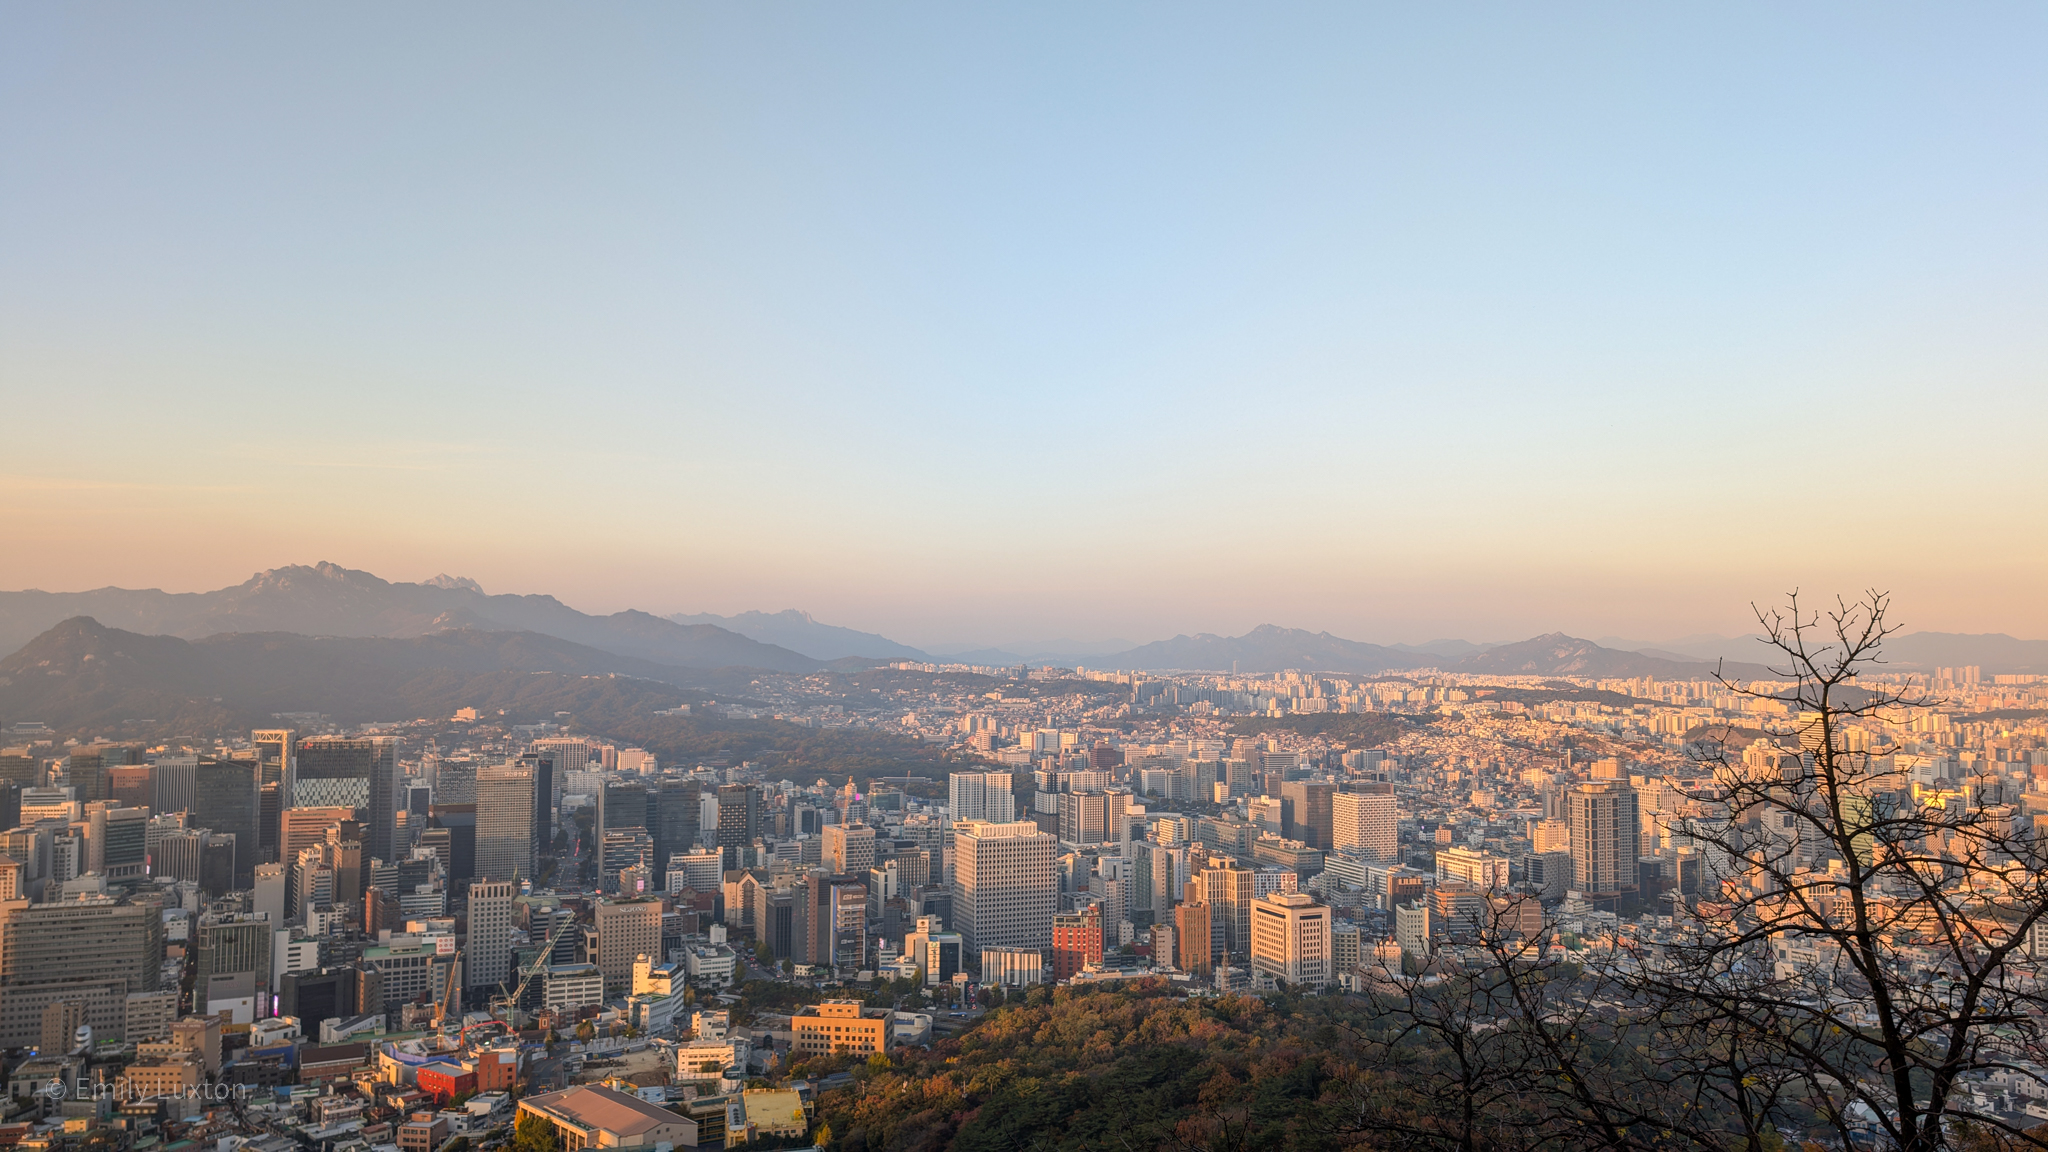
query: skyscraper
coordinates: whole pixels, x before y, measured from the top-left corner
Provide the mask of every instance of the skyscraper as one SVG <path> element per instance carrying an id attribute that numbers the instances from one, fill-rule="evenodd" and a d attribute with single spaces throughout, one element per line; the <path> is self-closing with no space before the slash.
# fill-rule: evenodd
<path id="1" fill-rule="evenodd" d="M 477 808 L 475 874 L 477 878 L 512 882 L 533 875 L 534 861 L 535 809 L 538 797 L 534 762 L 523 759 L 480 769 L 477 778 Z"/>
<path id="2" fill-rule="evenodd" d="M 718 810 L 717 845 L 725 856 L 725 868 L 729 870 L 741 867 L 741 852 L 760 835 L 761 797 L 758 787 L 745 784 L 728 784 L 720 787 L 717 794 Z"/>
<path id="3" fill-rule="evenodd" d="M 1014 819 L 1015 809 L 1011 775 L 1006 772 L 956 772 L 949 775 L 949 811 L 953 821 L 980 820 L 1006 824 Z"/>
<path id="4" fill-rule="evenodd" d="M 464 967 L 466 982 L 469 987 L 491 987 L 505 982 L 510 972 L 513 903 L 518 887 L 509 880 L 480 880 L 472 883 L 468 891 L 468 928 Z"/>
<path id="5" fill-rule="evenodd" d="M 257 842 L 258 782 L 259 765 L 253 761 L 206 758 L 194 765 L 194 825 L 232 836 L 237 847 L 248 845 L 251 850 L 231 862 L 230 889 L 237 884 L 246 884 L 255 863 L 253 847 Z"/>
<path id="6" fill-rule="evenodd" d="M 365 810 L 367 831 L 364 847 L 370 858 L 389 861 L 393 856 L 398 779 L 396 741 L 385 737 L 353 738 L 320 736 L 300 741 L 290 806 L 349 806 Z"/>
<path id="7" fill-rule="evenodd" d="M 1383 862 L 1395 859 L 1398 852 L 1398 813 L 1390 785 L 1369 786 L 1382 790 L 1336 793 L 1331 797 L 1332 839 L 1334 849 L 1354 849 L 1371 860 Z"/>
<path id="8" fill-rule="evenodd" d="M 1283 806 L 1284 834 L 1287 838 L 1299 840 L 1310 847 L 1328 851 L 1333 847 L 1333 798 L 1337 792 L 1337 785 L 1329 782 L 1307 781 L 1286 781 L 1281 784 L 1281 798 Z"/>
<path id="9" fill-rule="evenodd" d="M 1573 866 L 1573 888 L 1591 897 L 1607 897 L 1634 892 L 1639 888 L 1638 866 L 1641 844 L 1637 793 L 1624 779 L 1592 779 L 1573 785 L 1566 797 Z"/>
<path id="10" fill-rule="evenodd" d="M 654 860 L 657 870 L 667 868 L 671 856 L 693 852 L 698 842 L 702 804 L 702 787 L 696 780 L 665 779 L 660 782 L 654 800 L 653 826 Z"/>
<path id="11" fill-rule="evenodd" d="M 1053 872 L 1054 838 L 1041 832 L 1030 822 L 1001 823 L 969 821 L 955 824 L 954 922 L 971 954 L 992 947 L 1045 949 L 1051 945 L 1051 925 L 1058 895 Z"/>

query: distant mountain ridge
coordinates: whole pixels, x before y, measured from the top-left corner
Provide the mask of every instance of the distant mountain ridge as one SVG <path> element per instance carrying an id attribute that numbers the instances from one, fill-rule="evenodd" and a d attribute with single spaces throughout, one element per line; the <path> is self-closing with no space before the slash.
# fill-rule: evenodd
<path id="1" fill-rule="evenodd" d="M 1141 670 L 1181 669 L 1267 673 L 1290 669 L 1358 673 L 1375 673 L 1441 665 L 1443 658 L 1401 651 L 1388 647 L 1343 639 L 1324 632 L 1313 632 L 1262 624 L 1240 637 L 1223 637 L 1212 634 L 1182 635 L 1101 658 L 1102 667 Z"/>
<path id="2" fill-rule="evenodd" d="M 772 644 L 823 662 L 849 658 L 930 660 L 928 653 L 873 633 L 820 623 L 807 612 L 790 609 L 775 613 L 751 611 L 728 617 L 710 613 L 672 614 L 667 619 L 686 626 L 710 625 L 724 629 L 765 644 Z"/>
<path id="3" fill-rule="evenodd" d="M 595 689 L 584 679 L 620 677 L 623 689 L 664 708 L 685 698 L 677 683 L 691 674 L 534 633 L 451 629 L 416 637 L 315 637 L 284 633 L 222 633 L 194 640 L 113 629 L 84 617 L 62 621 L 0 662 L 0 719 L 41 721 L 62 729 L 109 727 L 143 720 L 181 731 L 208 731 L 233 723 L 261 723 L 275 711 L 319 711 L 350 723 L 448 714 L 457 707 Z"/>
<path id="4" fill-rule="evenodd" d="M 1466 657 L 1446 670 L 1455 672 L 1499 676 L 1528 675 L 1570 676 L 1597 679 L 1652 677 L 1663 679 L 1693 679 L 1713 676 L 1717 665 L 1712 662 L 1672 660 L 1661 655 L 1615 650 L 1558 632 L 1511 644 L 1496 646 Z M 1746 680 L 1768 675 L 1768 670 L 1759 665 L 1729 663 L 1720 667 L 1723 675 Z"/>
<path id="5" fill-rule="evenodd" d="M 633 609 L 602 617 L 581 613 L 546 595 L 487 595 L 474 580 L 442 575 L 425 583 L 393 583 L 367 573 L 326 562 L 266 570 L 240 585 L 203 594 L 105 588 L 81 593 L 0 592 L 0 652 L 11 652 L 65 619 L 84 616 L 130 632 L 194 639 L 220 633 L 286 632 L 312 636 L 404 638 L 428 635 L 449 628 L 535 632 L 614 654 L 674 668 L 748 667 L 774 671 L 805 672 L 817 669 L 822 661 L 709 624 L 682 624 Z"/>

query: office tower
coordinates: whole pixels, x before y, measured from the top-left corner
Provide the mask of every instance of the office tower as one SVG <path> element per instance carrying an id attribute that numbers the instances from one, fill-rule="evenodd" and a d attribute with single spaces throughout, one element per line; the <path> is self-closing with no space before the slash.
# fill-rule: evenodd
<path id="1" fill-rule="evenodd" d="M 511 880 L 500 881 L 480 880 L 472 883 L 468 891 L 467 937 L 465 948 L 465 979 L 469 987 L 490 987 L 506 982 L 510 972 L 513 905 L 518 888 Z"/>
<path id="2" fill-rule="evenodd" d="M 289 807 L 322 806 L 344 806 L 364 809 L 368 823 L 364 846 L 371 859 L 392 859 L 399 775 L 397 765 L 397 740 L 383 737 L 308 737 L 299 743 Z"/>
<path id="3" fill-rule="evenodd" d="M 231 836 L 233 843 L 253 845 L 257 842 L 258 804 L 257 765 L 251 761 L 205 758 L 194 765 L 194 822 L 217 833 Z M 239 868 L 240 872 L 232 872 L 221 891 L 228 891 L 246 883 L 256 862 L 252 855 L 247 861 L 231 861 L 231 868 Z"/>
<path id="4" fill-rule="evenodd" d="M 1231 857 L 1212 857 L 1200 875 L 1203 901 L 1210 906 L 1212 919 L 1221 923 L 1224 950 L 1232 956 L 1246 956 L 1250 945 L 1250 909 L 1254 899 L 1252 871 L 1241 866 Z"/>
<path id="5" fill-rule="evenodd" d="M 0 750 L 0 780 L 14 785 L 19 788 L 36 787 L 42 785 L 41 761 L 28 747 L 11 747 Z"/>
<path id="6" fill-rule="evenodd" d="M 1060 792 L 1057 798 L 1059 839 L 1074 844 L 1095 844 L 1117 839 L 1121 832 L 1121 821 L 1127 808 L 1130 795 L 1121 791 Z"/>
<path id="7" fill-rule="evenodd" d="M 697 780 L 664 779 L 660 782 L 654 798 L 652 837 L 655 863 L 659 867 L 666 867 L 673 856 L 692 852 L 698 845 L 703 789 Z"/>
<path id="8" fill-rule="evenodd" d="M 867 945 L 868 893 L 865 885 L 836 877 L 827 887 L 829 897 L 825 922 L 828 929 L 818 960 L 840 969 L 857 970 L 866 966 Z"/>
<path id="9" fill-rule="evenodd" d="M 254 1006 L 267 1006 L 272 977 L 272 952 L 275 941 L 275 926 L 265 918 L 237 916 L 217 917 L 203 916 L 194 931 L 194 1009 L 199 1014 L 210 1014 L 232 1006 L 239 1022 L 247 1022 L 264 1013 Z M 241 1005 L 227 1002 L 250 1000 L 249 1016 L 245 1019 Z"/>
<path id="10" fill-rule="evenodd" d="M 651 875 L 652 857 L 652 842 L 644 827 L 606 831 L 599 847 L 600 881 L 603 890 L 615 890 L 621 872 L 633 868 L 647 869 Z"/>
<path id="11" fill-rule="evenodd" d="M 438 763 L 433 776 L 433 807 L 472 805 L 476 802 L 476 775 L 479 767 L 475 761 L 467 759 L 442 759 Z"/>
<path id="12" fill-rule="evenodd" d="M 675 894 L 686 888 L 701 893 L 719 891 L 723 871 L 721 854 L 714 850 L 698 850 L 669 857 L 666 890 Z"/>
<path id="13" fill-rule="evenodd" d="M 151 854 L 153 875 L 164 878 L 196 881 L 200 880 L 201 852 L 206 833 L 193 831 L 173 830 L 159 837 L 156 850 Z"/>
<path id="14" fill-rule="evenodd" d="M 35 905 L 13 899 L 0 908 L 0 1047 L 30 1047 L 40 1042 L 43 1011 L 52 1003 L 76 1001 L 85 1005 L 85 1021 L 101 1036 L 118 1037 L 125 1024 L 125 998 L 131 993 L 158 990 L 164 954 L 163 924 L 158 902 L 123 902 L 106 896 L 92 895 Z"/>
<path id="15" fill-rule="evenodd" d="M 978 820 L 999 823 L 1011 822 L 1015 817 L 1012 775 L 1007 772 L 956 772 L 949 775 L 949 812 L 953 821 Z"/>
<path id="16" fill-rule="evenodd" d="M 1454 846 L 1438 852 L 1436 856 L 1436 878 L 1440 881 L 1455 881 L 1467 884 L 1477 891 L 1501 891 L 1507 889 L 1510 867 L 1507 859 L 1461 846 Z"/>
<path id="17" fill-rule="evenodd" d="M 274 927 L 283 927 L 288 906 L 289 870 L 283 863 L 269 863 L 255 867 L 252 894 L 252 914 L 266 916 Z"/>
<path id="18" fill-rule="evenodd" d="M 1332 819 L 1332 841 L 1335 849 L 1351 849 L 1373 861 L 1384 862 L 1394 860 L 1398 853 L 1398 814 L 1390 786 L 1378 785 L 1376 791 L 1335 793 L 1330 799 Z"/>
<path id="19" fill-rule="evenodd" d="M 1206 977 L 1211 973 L 1213 964 L 1212 930 L 1209 907 L 1205 902 L 1183 902 L 1175 907 L 1174 923 L 1177 951 L 1176 964 L 1181 971 L 1200 977 Z"/>
<path id="20" fill-rule="evenodd" d="M 1316 902 L 1311 896 L 1299 893 L 1272 893 L 1252 904 L 1250 914 L 1251 945 L 1250 956 L 1254 968 L 1291 984 L 1317 986 L 1333 981 L 1335 973 L 1332 961 L 1331 921 L 1328 908 Z"/>
<path id="21" fill-rule="evenodd" d="M 287 914 L 292 921 L 303 921 L 310 911 L 331 907 L 335 899 L 335 868 L 327 845 L 323 843 L 300 850 L 291 863 L 291 883 Z"/>
<path id="22" fill-rule="evenodd" d="M 662 903 L 658 900 L 640 899 L 636 900 L 600 902 L 596 907 L 595 924 L 598 940 L 598 966 L 604 977 L 607 994 L 623 993 L 630 990 L 634 961 L 639 955 L 661 956 Z"/>
<path id="23" fill-rule="evenodd" d="M 113 767 L 105 770 L 110 800 L 125 808 L 150 808 L 155 803 L 154 766 L 144 764 Z"/>
<path id="24" fill-rule="evenodd" d="M 1533 823 L 1532 831 L 1532 850 L 1538 854 L 1556 851 L 1570 852 L 1570 825 L 1565 819 L 1547 819 Z"/>
<path id="25" fill-rule="evenodd" d="M 742 784 L 728 784 L 720 787 L 717 794 L 718 814 L 717 845 L 725 857 L 725 868 L 729 870 L 741 867 L 742 852 L 760 836 L 761 794 L 757 786 Z"/>
<path id="26" fill-rule="evenodd" d="M 554 756 L 550 753 L 529 753 L 521 757 L 521 761 L 533 765 L 535 785 L 535 817 L 534 840 L 536 852 L 544 854 L 550 852 L 554 838 L 554 818 L 558 806 L 559 778 L 556 773 Z"/>
<path id="27" fill-rule="evenodd" d="M 295 754 L 296 732 L 290 729 L 252 730 L 251 741 L 260 762 L 279 764 L 283 778 L 289 778 L 292 759 Z"/>
<path id="28" fill-rule="evenodd" d="M 1326 851 L 1333 848 L 1333 799 L 1337 792 L 1336 783 L 1310 781 L 1284 781 L 1281 786 L 1281 797 L 1285 822 L 1284 836 L 1301 841 L 1310 847 Z"/>
<path id="29" fill-rule="evenodd" d="M 1593 779 L 1573 785 L 1566 796 L 1573 865 L 1573 888 L 1589 897 L 1609 897 L 1638 890 L 1638 861 L 1641 850 L 1637 793 L 1624 779 Z"/>
<path id="30" fill-rule="evenodd" d="M 302 850 L 326 841 L 329 830 L 345 822 L 354 822 L 357 810 L 349 807 L 324 806 L 286 809 L 281 815 L 280 834 L 280 848 L 283 862 L 294 860 Z"/>
<path id="31" fill-rule="evenodd" d="M 109 773 L 112 768 L 140 763 L 139 749 L 123 745 L 92 745 L 75 749 L 67 758 L 67 781 L 74 790 L 75 798 L 84 803 L 111 799 Z"/>
<path id="32" fill-rule="evenodd" d="M 863 875 L 872 867 L 875 859 L 875 830 L 863 824 L 826 825 L 823 831 L 822 862 L 830 872 L 845 875 Z"/>
<path id="33" fill-rule="evenodd" d="M 419 848 L 432 852 L 439 861 L 443 872 L 452 875 L 453 852 L 451 832 L 447 827 L 429 827 L 420 836 Z"/>
<path id="34" fill-rule="evenodd" d="M 365 884 L 367 869 L 364 859 L 360 825 L 348 820 L 328 829 L 325 838 L 329 860 L 334 872 L 333 903 L 339 907 L 353 907 L 360 899 L 360 894 Z"/>
<path id="35" fill-rule="evenodd" d="M 482 879 L 513 881 L 533 876 L 536 794 L 535 764 L 522 760 L 480 769 L 477 779 L 478 797 L 477 810 L 475 876 Z"/>
<path id="36" fill-rule="evenodd" d="M 1063 983 L 1091 964 L 1100 964 L 1103 956 L 1103 914 L 1100 905 L 1091 904 L 1073 913 L 1055 914 L 1052 923 L 1053 983 Z"/>
<path id="37" fill-rule="evenodd" d="M 545 737 L 534 741 L 531 746 L 535 752 L 551 756 L 556 766 L 558 780 L 567 773 L 583 771 L 591 761 L 594 749 L 588 741 L 580 737 Z M 553 799 L 559 804 L 559 794 Z"/>
<path id="38" fill-rule="evenodd" d="M 158 815 L 194 810 L 196 802 L 196 775 L 199 759 L 196 754 L 159 754 L 151 766 L 152 798 L 147 804 Z"/>
<path id="39" fill-rule="evenodd" d="M 198 882 L 203 893 L 216 898 L 246 886 L 248 880 L 253 874 L 253 866 L 244 872 L 238 849 L 238 837 L 235 833 L 208 832 L 200 844 L 200 860 Z"/>
<path id="40" fill-rule="evenodd" d="M 652 798 L 644 783 L 634 781 L 620 784 L 607 784 L 599 791 L 599 833 L 630 829 L 650 829 L 649 809 Z"/>
<path id="41" fill-rule="evenodd" d="M 969 952 L 978 954 L 983 948 L 1049 948 L 1051 941 L 1051 923 L 1058 895 L 1052 867 L 1056 841 L 1029 822 L 1001 823 L 971 821 L 955 823 L 955 859 L 952 905 L 954 927 L 961 933 Z"/>
<path id="42" fill-rule="evenodd" d="M 352 966 L 334 966 L 307 972 L 285 973 L 279 981 L 279 1015 L 295 1017 L 317 1029 L 319 1022 L 331 1019 L 347 1019 L 357 1015 L 357 994 L 361 972 Z"/>

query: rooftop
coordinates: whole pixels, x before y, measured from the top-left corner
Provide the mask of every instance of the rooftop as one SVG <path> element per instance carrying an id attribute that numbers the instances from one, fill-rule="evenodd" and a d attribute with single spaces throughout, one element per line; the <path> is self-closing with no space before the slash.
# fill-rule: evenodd
<path id="1" fill-rule="evenodd" d="M 599 1129 L 625 1136 L 640 1134 L 661 1126 L 681 1122 L 678 1114 L 613 1089 L 592 1085 L 579 1085 L 560 1091 L 529 1097 L 524 1103 L 529 1107 L 561 1118 L 580 1128 Z"/>

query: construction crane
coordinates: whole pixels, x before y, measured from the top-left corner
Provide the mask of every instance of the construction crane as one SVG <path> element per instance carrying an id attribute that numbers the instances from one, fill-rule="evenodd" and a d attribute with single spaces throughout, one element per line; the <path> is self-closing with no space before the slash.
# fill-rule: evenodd
<path id="1" fill-rule="evenodd" d="M 499 987 L 500 995 L 491 1002 L 490 1013 L 495 1019 L 492 1023 L 502 1023 L 510 1030 L 517 1031 L 519 1004 L 528 985 L 535 977 L 547 971 L 554 948 L 565 930 L 575 927 L 574 919 L 563 918 L 546 938 L 537 958 L 523 973 L 517 973 L 520 977 L 515 987 L 508 993 L 502 981 Z M 480 1023 L 471 1027 L 483 1027 Z"/>

